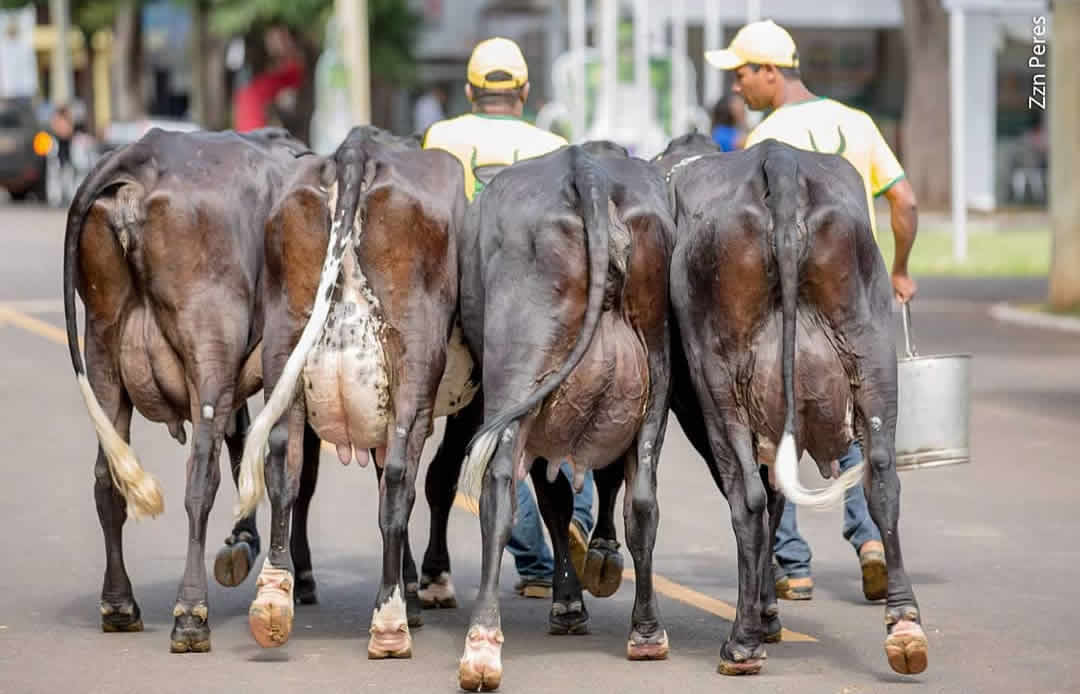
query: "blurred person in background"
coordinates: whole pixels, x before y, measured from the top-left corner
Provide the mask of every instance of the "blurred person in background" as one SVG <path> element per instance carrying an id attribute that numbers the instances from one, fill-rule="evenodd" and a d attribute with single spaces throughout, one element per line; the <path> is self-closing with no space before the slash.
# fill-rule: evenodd
<path id="1" fill-rule="evenodd" d="M 447 101 L 447 95 L 444 89 L 437 85 L 424 92 L 417 100 L 413 109 L 413 133 L 424 133 L 433 123 L 446 119 L 445 108 Z"/>
<path id="2" fill-rule="evenodd" d="M 745 104 L 740 96 L 732 93 L 724 96 L 715 103 L 711 113 L 712 128 L 711 135 L 714 143 L 724 152 L 730 152 L 743 147 L 746 134 L 746 111 Z"/>

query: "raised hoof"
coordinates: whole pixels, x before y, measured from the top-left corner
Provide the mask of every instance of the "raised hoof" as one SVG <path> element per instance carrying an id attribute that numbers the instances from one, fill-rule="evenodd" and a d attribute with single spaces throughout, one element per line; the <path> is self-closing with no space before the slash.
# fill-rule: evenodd
<path id="1" fill-rule="evenodd" d="M 227 544 L 220 549 L 215 557 L 214 568 L 214 576 L 219 584 L 226 587 L 234 587 L 240 585 L 247 577 L 254 563 L 256 556 L 253 548 L 246 541 L 238 541 L 232 544 Z"/>
<path id="2" fill-rule="evenodd" d="M 732 646 L 730 641 L 722 647 L 717 673 L 730 676 L 751 675 L 758 674 L 762 668 L 767 657 L 764 647 L 760 646 L 751 652 L 740 646 Z"/>
<path id="3" fill-rule="evenodd" d="M 585 561 L 584 575 L 582 579 L 583 586 L 596 597 L 608 597 L 614 594 L 621 585 L 624 565 L 618 541 L 601 538 L 595 538 L 591 541 Z"/>
<path id="4" fill-rule="evenodd" d="M 655 660 L 663 660 L 667 658 L 669 653 L 669 641 L 665 630 L 660 630 L 656 635 L 649 637 L 642 636 L 637 632 L 632 630 L 627 646 L 627 658 L 632 661 Z"/>
<path id="5" fill-rule="evenodd" d="M 423 612 L 423 606 L 418 594 L 418 584 L 413 583 L 406 586 L 406 605 L 407 623 L 410 628 L 418 628 L 422 627 L 424 623 Z"/>
<path id="6" fill-rule="evenodd" d="M 144 627 L 141 618 L 141 610 L 133 599 L 114 604 L 103 600 L 100 603 L 101 625 L 104 633 L 142 632 Z"/>
<path id="7" fill-rule="evenodd" d="M 589 616 L 582 601 L 574 600 L 565 603 L 559 602 L 553 602 L 549 617 L 549 633 L 556 635 L 583 635 L 589 633 Z"/>
<path id="8" fill-rule="evenodd" d="M 504 638 L 500 629 L 475 625 L 469 631 L 466 638 L 464 653 L 459 664 L 459 686 L 466 691 L 494 691 L 500 686 L 502 673 L 501 656 L 501 648 Z"/>
<path id="9" fill-rule="evenodd" d="M 418 596 L 423 609 L 442 608 L 454 608 L 458 606 L 454 587 L 449 572 L 443 572 L 433 579 L 425 574 L 421 578 Z"/>
<path id="10" fill-rule="evenodd" d="M 899 674 L 914 675 L 926 670 L 928 662 L 928 641 L 920 625 L 914 621 L 904 619 L 894 625 L 884 644 L 885 651 L 891 668 Z"/>
<path id="11" fill-rule="evenodd" d="M 207 606 L 203 603 L 199 603 L 193 606 L 187 606 L 181 603 L 177 603 L 173 611 L 175 619 L 173 629 L 170 636 L 170 652 L 175 653 L 202 653 L 209 652 L 211 648 Z"/>
<path id="12" fill-rule="evenodd" d="M 288 570 L 274 567 L 266 560 L 257 580 L 257 594 L 249 609 L 249 627 L 255 641 L 264 648 L 282 647 L 288 640 L 292 630 L 294 614 L 293 577 Z"/>
<path id="13" fill-rule="evenodd" d="M 296 604 L 305 605 L 313 605 L 318 604 L 318 600 L 315 580 L 314 580 L 312 571 L 308 570 L 297 574 L 294 590 L 294 599 Z"/>

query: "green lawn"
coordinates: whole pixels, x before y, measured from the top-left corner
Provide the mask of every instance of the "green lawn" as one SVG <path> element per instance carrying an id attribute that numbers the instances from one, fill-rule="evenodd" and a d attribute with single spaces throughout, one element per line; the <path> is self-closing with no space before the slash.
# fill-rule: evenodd
<path id="1" fill-rule="evenodd" d="M 992 276 L 996 277 L 1045 276 L 1049 271 L 1051 240 L 1049 230 L 1042 229 L 969 233 L 968 238 L 967 260 L 961 264 L 954 261 L 952 248 L 953 240 L 949 231 L 931 228 L 919 231 L 909 263 L 909 271 L 917 281 L 920 276 Z M 894 250 L 890 228 L 887 224 L 879 229 L 879 242 L 886 261 L 887 268 L 891 269 Z"/>

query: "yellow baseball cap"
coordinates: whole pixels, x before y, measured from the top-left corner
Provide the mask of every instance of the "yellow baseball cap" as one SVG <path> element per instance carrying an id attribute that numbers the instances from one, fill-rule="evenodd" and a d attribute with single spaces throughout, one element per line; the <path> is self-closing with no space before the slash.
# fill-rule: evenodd
<path id="1" fill-rule="evenodd" d="M 499 90 L 517 89 L 528 81 L 528 69 L 523 55 L 518 45 L 514 41 L 496 36 L 481 42 L 474 48 L 467 66 L 467 78 L 469 83 L 479 88 Z M 495 81 L 487 79 L 488 74 L 498 71 L 506 72 L 510 75 L 510 79 Z"/>
<path id="2" fill-rule="evenodd" d="M 706 51 L 705 58 L 710 65 L 722 70 L 732 70 L 748 63 L 772 65 L 779 67 L 798 67 L 799 61 L 795 43 L 789 33 L 771 20 L 765 20 L 744 25 L 736 34 L 727 49 Z"/>

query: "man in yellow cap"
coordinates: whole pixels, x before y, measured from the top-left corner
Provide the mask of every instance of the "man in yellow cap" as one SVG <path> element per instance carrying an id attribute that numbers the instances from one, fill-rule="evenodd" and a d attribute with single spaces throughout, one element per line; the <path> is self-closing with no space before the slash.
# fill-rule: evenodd
<path id="1" fill-rule="evenodd" d="M 471 201 L 499 170 L 518 161 L 546 154 L 567 144 L 566 139 L 521 120 L 529 92 L 528 69 L 523 55 L 516 42 L 496 36 L 481 42 L 475 47 L 468 63 L 465 93 L 473 107 L 471 113 L 432 124 L 424 135 L 423 147 L 444 149 L 457 157 L 464 167 L 466 196 Z M 525 482 L 517 483 L 517 517 L 507 548 L 514 557 L 520 580 L 515 587 L 518 594 L 534 598 L 551 597 L 554 569 L 554 561 L 544 535 L 541 518 L 532 494 Z M 590 470 L 581 492 L 574 495 L 573 518 L 570 525 L 570 554 L 577 573 L 581 576 L 587 551 L 587 539 L 592 528 L 593 478 Z M 568 467 L 564 462 L 563 473 L 572 480 Z"/>
<path id="2" fill-rule="evenodd" d="M 873 234 L 877 235 L 873 198 L 884 194 L 889 202 L 896 251 L 891 276 L 895 297 L 905 303 L 917 292 L 916 284 L 908 273 L 907 263 L 917 230 L 916 198 L 901 166 L 868 114 L 810 92 L 800 78 L 798 49 L 789 33 L 769 19 L 749 24 L 738 31 L 727 49 L 707 51 L 704 58 L 714 67 L 734 72 L 734 89 L 754 111 L 771 109 L 771 113 L 746 137 L 746 148 L 770 138 L 804 149 L 841 155 L 853 165 L 863 179 Z M 859 555 L 864 595 L 871 601 L 887 597 L 887 573 L 880 533 L 870 517 L 861 484 L 847 491 L 843 534 Z M 795 506 L 787 501 L 777 532 L 775 550 L 777 596 L 787 599 L 811 599 L 813 586 L 810 569 L 811 549 L 798 532 Z M 862 459 L 860 446 L 855 442 L 839 463 L 841 471 L 852 467 Z"/>
<path id="3" fill-rule="evenodd" d="M 468 63 L 465 93 L 472 106 L 472 113 L 435 123 L 425 133 L 423 147 L 443 149 L 456 156 L 464 166 L 466 195 L 470 202 L 497 170 L 521 160 L 545 154 L 567 144 L 564 138 L 522 120 L 523 109 L 529 94 L 528 69 L 520 48 L 512 40 L 496 37 L 481 42 L 475 47 Z"/>

